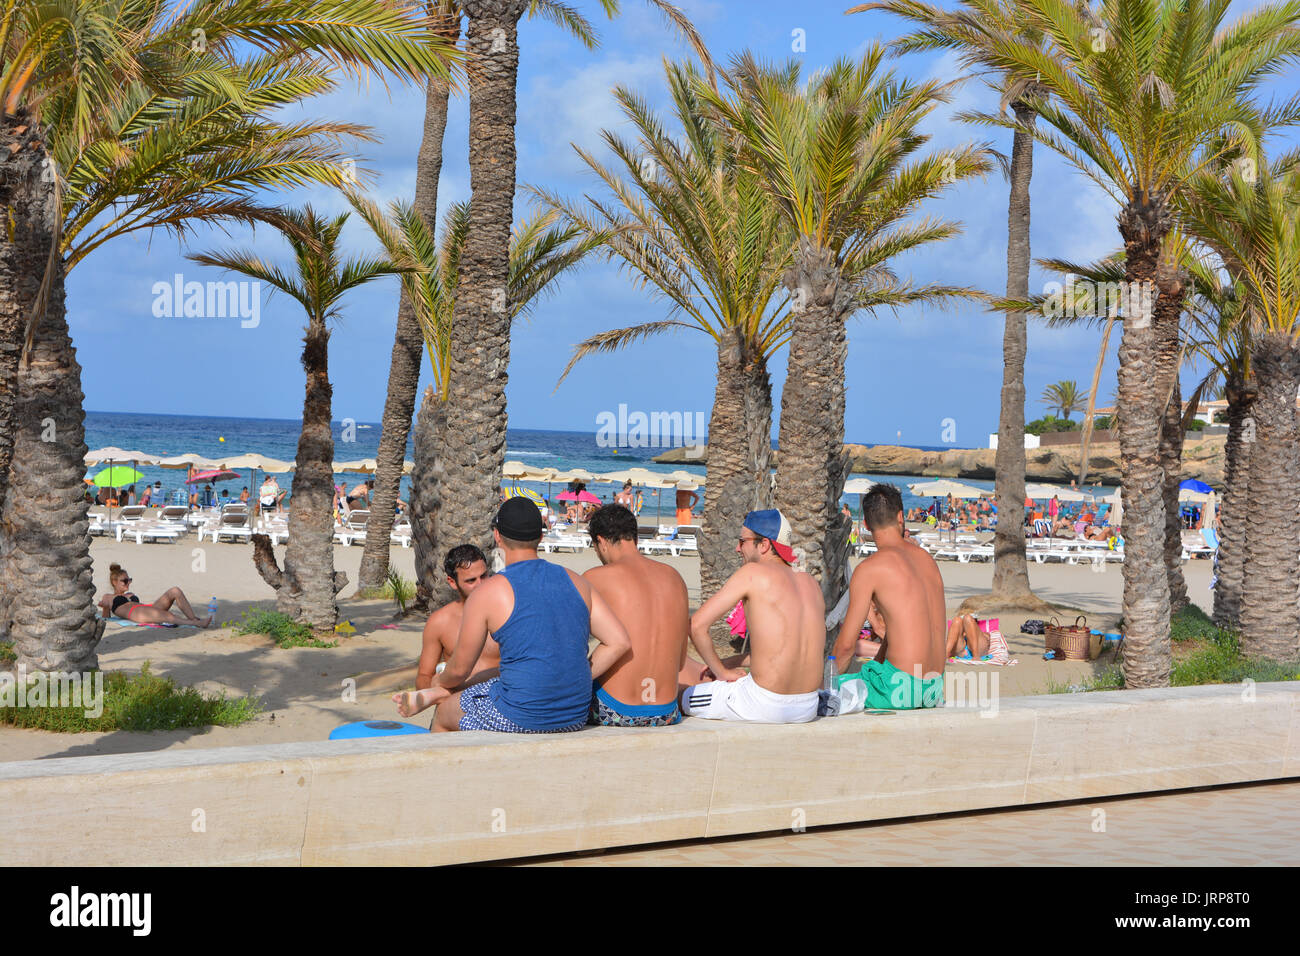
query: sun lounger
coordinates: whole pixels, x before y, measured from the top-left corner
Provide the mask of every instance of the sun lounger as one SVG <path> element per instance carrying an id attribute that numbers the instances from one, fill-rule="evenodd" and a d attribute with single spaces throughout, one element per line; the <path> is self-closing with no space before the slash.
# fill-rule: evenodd
<path id="1" fill-rule="evenodd" d="M 146 541 L 155 541 L 164 540 L 172 543 L 184 536 L 186 532 L 183 526 L 172 524 L 156 524 L 148 522 L 138 521 L 116 525 L 116 540 L 120 542 L 125 538 L 133 538 L 138 545 Z"/>
<path id="2" fill-rule="evenodd" d="M 245 512 L 233 512 L 221 516 L 218 520 L 199 529 L 199 540 L 202 541 L 205 535 L 211 536 L 214 543 L 223 537 L 246 541 L 251 539 L 253 530 L 249 523 L 249 515 Z"/>
<path id="3" fill-rule="evenodd" d="M 1185 555 L 1191 558 L 1201 557 L 1212 558 L 1217 551 L 1217 537 L 1213 529 L 1200 529 L 1202 530 L 1183 533 L 1182 540 Z"/>
<path id="4" fill-rule="evenodd" d="M 390 535 L 390 541 L 400 543 L 403 548 L 408 548 L 411 546 L 413 531 L 409 519 L 402 517 L 395 520 Z"/>
<path id="5" fill-rule="evenodd" d="M 577 552 L 584 550 L 590 546 L 591 538 L 584 532 L 554 532 L 543 536 L 540 545 L 541 550 L 546 553 L 554 551 L 566 550 Z"/>
<path id="6" fill-rule="evenodd" d="M 643 538 L 638 540 L 637 546 L 639 551 L 647 555 L 668 553 L 675 557 L 680 554 L 681 546 L 677 541 L 659 538 Z"/>

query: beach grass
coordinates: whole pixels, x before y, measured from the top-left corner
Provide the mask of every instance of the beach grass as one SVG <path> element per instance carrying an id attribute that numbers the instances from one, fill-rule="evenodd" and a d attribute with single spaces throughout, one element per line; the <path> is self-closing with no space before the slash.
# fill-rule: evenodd
<path id="1" fill-rule="evenodd" d="M 236 726 L 252 720 L 262 709 L 259 700 L 251 697 L 230 698 L 202 693 L 192 687 L 177 687 L 173 679 L 152 674 L 147 660 L 137 675 L 119 671 L 103 673 L 102 712 L 97 716 L 86 716 L 86 710 L 99 710 L 91 704 L 87 677 L 83 675 L 83 697 L 73 706 L 12 706 L 0 708 L 0 725 L 67 733 L 170 730 L 211 726 Z"/>
<path id="2" fill-rule="evenodd" d="M 271 637 L 279 648 L 285 649 L 299 647 L 333 648 L 338 646 L 338 641 L 325 641 L 317 638 L 309 626 L 294 621 L 289 616 L 277 611 L 258 609 L 242 613 L 239 621 L 233 625 L 236 634 L 261 634 Z"/>
<path id="3" fill-rule="evenodd" d="M 1194 640 L 1215 640 L 1220 631 L 1208 615 L 1196 604 L 1189 604 L 1170 617 L 1170 636 L 1172 641 L 1179 642 Z"/>
<path id="4" fill-rule="evenodd" d="M 1199 608 L 1192 606 L 1174 615 L 1171 639 L 1174 643 L 1174 658 L 1170 684 L 1174 687 L 1221 684 L 1238 684 L 1248 680 L 1256 682 L 1275 682 L 1300 680 L 1300 659 L 1290 662 L 1248 657 L 1242 652 L 1238 632 L 1218 628 Z M 1121 668 L 1115 664 L 1090 677 L 1072 684 L 1049 682 L 1046 692 L 1052 694 L 1123 689 L 1124 683 Z"/>

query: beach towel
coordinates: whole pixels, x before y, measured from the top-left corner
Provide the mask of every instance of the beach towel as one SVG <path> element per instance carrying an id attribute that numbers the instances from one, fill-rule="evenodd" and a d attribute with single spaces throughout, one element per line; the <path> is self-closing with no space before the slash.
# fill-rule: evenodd
<path id="1" fill-rule="evenodd" d="M 197 625 L 188 624 L 166 623 L 139 623 L 119 618 L 113 618 L 112 622 L 122 627 L 168 628 L 191 627 L 196 627 Z"/>

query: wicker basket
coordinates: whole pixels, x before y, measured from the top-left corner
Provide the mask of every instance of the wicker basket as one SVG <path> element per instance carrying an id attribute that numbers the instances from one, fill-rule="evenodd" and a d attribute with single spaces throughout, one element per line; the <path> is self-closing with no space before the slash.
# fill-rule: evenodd
<path id="1" fill-rule="evenodd" d="M 1084 615 L 1079 615 L 1073 625 L 1061 626 L 1054 617 L 1052 623 L 1045 631 L 1045 650 L 1050 651 L 1061 651 L 1067 660 L 1091 660 L 1091 652 L 1092 636 Z"/>

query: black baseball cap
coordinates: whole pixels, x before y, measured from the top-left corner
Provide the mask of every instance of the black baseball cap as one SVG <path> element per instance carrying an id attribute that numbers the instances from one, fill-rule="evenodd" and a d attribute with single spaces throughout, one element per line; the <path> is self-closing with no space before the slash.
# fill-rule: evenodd
<path id="1" fill-rule="evenodd" d="M 523 497 L 510 497 L 499 508 L 492 524 L 504 537 L 517 541 L 525 542 L 539 539 L 543 533 L 543 525 L 540 511 L 534 503 Z"/>

